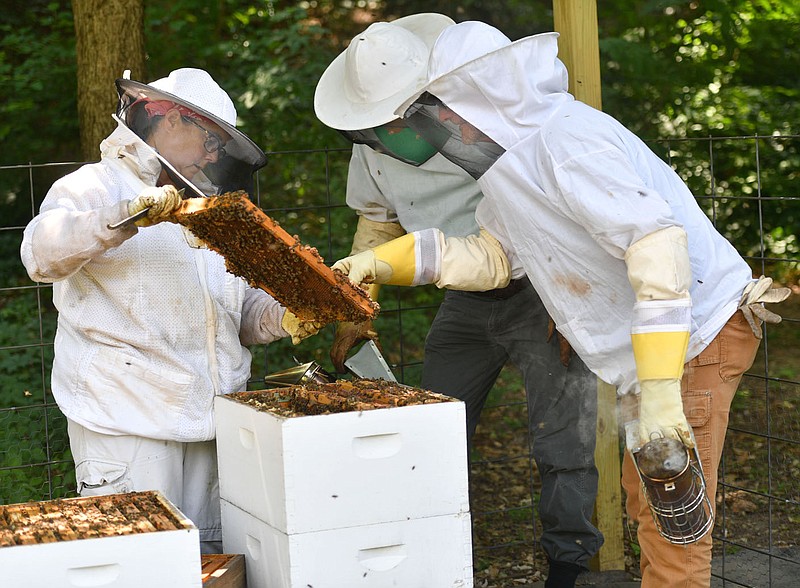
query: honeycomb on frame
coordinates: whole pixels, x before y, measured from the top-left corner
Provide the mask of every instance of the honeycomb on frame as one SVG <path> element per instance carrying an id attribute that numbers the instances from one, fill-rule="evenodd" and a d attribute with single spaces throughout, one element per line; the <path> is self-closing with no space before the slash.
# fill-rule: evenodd
<path id="1" fill-rule="evenodd" d="M 375 318 L 379 311 L 379 305 L 371 299 L 366 291 L 355 284 L 344 274 L 327 266 L 315 248 L 302 244 L 296 236 L 291 236 L 274 220 L 253 203 L 242 190 L 213 197 L 186 199 L 168 220 L 183 225 L 210 248 L 223 256 L 229 272 L 245 279 L 251 285 L 267 292 L 302 320 L 319 322 L 323 324 L 340 321 L 359 322 Z"/>

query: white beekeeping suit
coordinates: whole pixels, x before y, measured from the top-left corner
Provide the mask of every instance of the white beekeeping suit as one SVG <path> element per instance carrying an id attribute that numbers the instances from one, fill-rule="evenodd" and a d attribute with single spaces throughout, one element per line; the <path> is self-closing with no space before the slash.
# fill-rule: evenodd
<path id="1" fill-rule="evenodd" d="M 478 23 L 472 23 L 479 43 L 468 34 L 450 36 L 451 27 L 440 36 L 430 61 L 428 91 L 506 150 L 478 179 L 485 196 L 477 210 L 478 223 L 516 254 L 561 332 L 600 378 L 619 387 L 620 394 L 631 391 L 636 385 L 636 371 L 630 337 L 635 299 L 624 257 L 632 245 L 646 236 L 671 227 L 683 228 L 688 235 L 692 279 L 688 289 L 691 300 L 690 337 L 685 360 L 693 358 L 712 340 L 737 308 L 744 286 L 751 281 L 751 271 L 729 242 L 715 230 L 679 176 L 618 121 L 573 99 L 567 92 L 566 70 L 557 56 L 557 33 L 543 33 L 513 43 L 498 37 L 494 51 L 470 61 L 471 55 L 487 51 L 486 30 Z"/>
<path id="2" fill-rule="evenodd" d="M 149 85 L 126 79 L 117 79 L 119 125 L 101 145 L 101 158 L 56 181 L 46 195 L 39 212 L 25 228 L 21 250 L 22 260 L 32 280 L 53 284 L 53 301 L 59 313 L 51 378 L 52 392 L 67 422 L 79 493 L 86 496 L 158 489 L 198 526 L 204 552 L 221 551 L 221 530 L 213 403 L 216 395 L 244 390 L 252 368 L 248 345 L 300 334 L 292 329 L 297 319 L 268 294 L 226 271 L 225 258 L 208 249 L 191 247 L 181 226 L 163 221 L 181 203 L 180 186 L 189 192 L 247 189 L 254 172 L 267 162 L 264 153 L 236 127 L 236 113 L 232 100 L 205 71 L 184 67 Z"/>
<path id="3" fill-rule="evenodd" d="M 125 178 L 133 170 L 143 184 L 153 186 L 161 166 L 155 156 L 133 132 L 121 123 L 103 144 L 101 162 L 85 166 L 54 183 L 34 220 L 26 227 L 20 255 L 33 280 L 53 283 L 54 300 L 59 316 L 52 380 L 53 394 L 63 413 L 74 421 L 101 433 L 138 435 L 158 439 L 197 441 L 214 438 L 212 402 L 215 395 L 244 389 L 250 374 L 251 353 L 242 343 L 270 342 L 286 335 L 280 325 L 284 309 L 265 292 L 248 287 L 242 279 L 226 272 L 224 258 L 212 251 L 188 247 L 181 226 L 169 223 L 143 228 L 108 229 L 108 225 L 127 215 L 127 205 L 137 194 Z M 124 166 L 118 156 L 121 150 L 127 154 Z"/>

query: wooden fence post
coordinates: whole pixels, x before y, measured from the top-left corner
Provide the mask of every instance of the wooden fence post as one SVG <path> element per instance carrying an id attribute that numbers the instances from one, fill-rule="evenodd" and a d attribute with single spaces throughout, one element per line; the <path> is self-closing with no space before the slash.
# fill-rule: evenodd
<path id="1" fill-rule="evenodd" d="M 598 493 L 595 510 L 596 522 L 606 541 L 592 564 L 598 571 L 624 570 L 623 518 L 621 502 L 620 469 L 620 457 L 616 403 L 616 389 L 598 379 L 598 421 L 595 457 L 600 476 Z M 569 74 L 569 91 L 579 100 L 597 109 L 602 109 L 596 0 L 553 0 L 555 31 L 561 33 L 558 41 L 560 58 L 565 64 Z"/>

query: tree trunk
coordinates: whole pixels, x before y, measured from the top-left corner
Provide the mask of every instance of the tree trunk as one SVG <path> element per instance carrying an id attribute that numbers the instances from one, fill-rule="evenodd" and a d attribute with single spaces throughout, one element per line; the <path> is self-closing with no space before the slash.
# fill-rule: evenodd
<path id="1" fill-rule="evenodd" d="M 87 161 L 98 160 L 98 145 L 116 126 L 110 115 L 116 110 L 117 96 L 114 80 L 121 77 L 125 69 L 131 69 L 131 79 L 141 80 L 144 73 L 145 57 L 143 23 L 143 0 L 72 0 L 76 39 L 78 108 L 82 157 Z"/>

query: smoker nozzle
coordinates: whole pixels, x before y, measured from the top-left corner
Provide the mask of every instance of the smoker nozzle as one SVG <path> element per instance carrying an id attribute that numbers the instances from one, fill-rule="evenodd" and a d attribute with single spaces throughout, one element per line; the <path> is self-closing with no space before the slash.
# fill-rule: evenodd
<path id="1" fill-rule="evenodd" d="M 334 381 L 334 377 L 315 362 L 313 361 L 303 364 L 265 376 L 264 380 L 265 384 L 277 387 L 282 387 L 303 384 L 308 382 L 323 383 L 329 383 Z"/>

